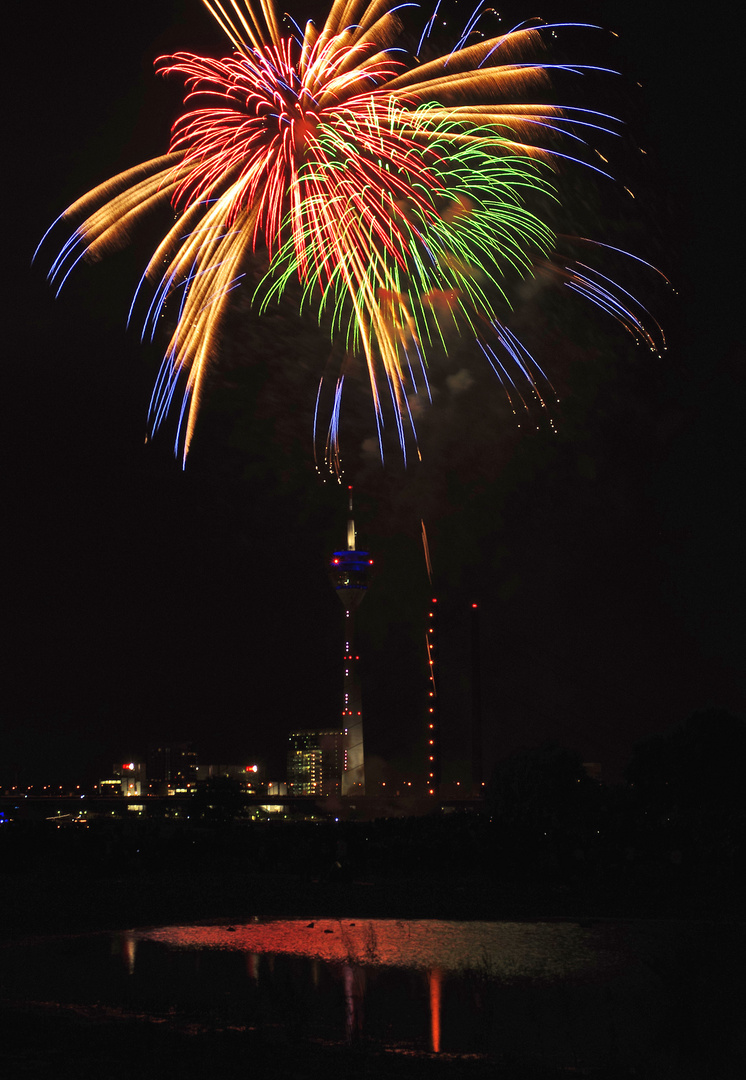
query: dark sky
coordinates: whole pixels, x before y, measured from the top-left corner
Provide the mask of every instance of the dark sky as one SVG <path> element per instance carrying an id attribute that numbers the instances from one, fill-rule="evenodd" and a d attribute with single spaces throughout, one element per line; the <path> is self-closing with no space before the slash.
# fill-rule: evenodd
<path id="1" fill-rule="evenodd" d="M 664 325 L 671 346 L 660 360 L 630 345 L 614 324 L 578 301 L 561 307 L 551 289 L 521 296 L 513 320 L 560 392 L 552 429 L 526 421 L 518 431 L 499 387 L 463 342 L 433 372 L 436 400 L 420 425 L 423 466 L 404 470 L 393 460 L 384 469 L 363 450 L 373 430 L 362 383 L 352 385 L 343 443 L 348 481 L 355 484 L 359 538 L 376 558 L 376 576 L 359 618 L 368 753 L 393 768 L 415 769 L 423 757 L 425 620 L 429 590 L 420 541 L 420 518 L 427 523 L 440 608 L 441 699 L 448 774 L 457 776 L 468 753 L 471 601 L 480 602 L 486 762 L 547 740 L 575 748 L 618 779 L 635 741 L 709 705 L 746 713 L 741 519 L 744 397 L 741 304 L 731 251 L 741 218 L 729 145 L 734 40 L 716 6 L 700 26 L 662 16 L 653 5 L 597 3 L 517 5 L 504 12 L 603 23 L 622 36 L 580 36 L 587 62 L 611 58 L 628 76 L 612 89 L 585 75 L 584 95 L 627 111 L 633 138 L 649 151 L 643 161 L 621 148 L 613 167 L 638 196 L 633 214 L 606 208 L 613 193 L 599 194 L 595 211 L 676 284 L 677 299 L 642 270 L 634 285 Z M 285 737 L 292 728 L 334 724 L 339 709 L 341 609 L 326 577 L 326 561 L 345 538 L 344 490 L 314 470 L 310 433 L 315 385 L 329 354 L 328 338 L 287 303 L 258 325 L 239 297 L 223 366 L 216 374 L 185 473 L 173 459 L 169 437 L 145 445 L 147 401 L 159 358 L 123 328 L 130 298 L 155 237 L 147 232 L 124 254 L 76 273 L 55 301 L 43 273 L 64 234 L 59 232 L 32 269 L 30 255 L 46 228 L 73 199 L 116 172 L 164 151 L 180 91 L 151 75 L 158 54 L 184 48 L 220 56 L 223 39 L 197 0 L 134 3 L 113 8 L 86 0 L 41 16 L 30 7 L 13 28 L 13 99 L 5 124 L 8 255 L 3 437 L 6 635 L 0 782 L 87 777 L 156 741 L 193 739 L 202 761 L 264 759 L 275 776 L 282 770 Z"/>

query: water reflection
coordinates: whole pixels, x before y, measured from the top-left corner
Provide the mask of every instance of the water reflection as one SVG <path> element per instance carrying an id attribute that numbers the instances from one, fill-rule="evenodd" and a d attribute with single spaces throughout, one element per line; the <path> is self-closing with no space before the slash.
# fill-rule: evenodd
<path id="1" fill-rule="evenodd" d="M 365 970 L 345 963 L 343 970 L 343 975 L 345 995 L 345 1028 L 347 1040 L 351 1042 L 361 1035 L 363 1030 L 365 986 Z"/>
<path id="2" fill-rule="evenodd" d="M 246 962 L 247 972 L 251 980 L 256 984 L 258 984 L 259 972 L 259 954 L 254 952 L 247 953 Z"/>
<path id="3" fill-rule="evenodd" d="M 492 977 L 554 979 L 591 971 L 613 962 L 613 955 L 604 956 L 596 935 L 575 923 L 465 923 L 429 920 L 364 920 L 360 921 L 318 920 L 308 923 L 296 920 L 275 920 L 234 926 L 174 926 L 132 933 L 137 939 L 160 943 L 172 949 L 237 951 L 273 955 L 293 955 L 314 958 L 330 963 L 348 963 L 456 972 L 485 971 Z"/>
<path id="4" fill-rule="evenodd" d="M 377 920 L 280 920 L 233 926 L 177 926 L 113 935 L 87 935 L 7 945 L 2 951 L 6 997 L 17 1001 L 46 1002 L 103 1017 L 118 1016 L 200 1030 L 254 1033 L 269 1042 L 363 1043 L 374 1047 L 437 1054 L 481 1054 L 495 1060 L 533 1061 L 553 1067 L 637 1067 L 670 1040 L 681 997 L 681 980 L 664 974 L 682 954 L 687 937 L 680 926 L 636 923 L 472 923 Z M 709 953 L 702 946 L 698 953 L 702 962 Z"/>
<path id="5" fill-rule="evenodd" d="M 431 1027 L 431 1048 L 434 1053 L 439 1053 L 440 1049 L 440 1022 L 441 990 L 442 972 L 438 967 L 429 972 L 430 1007 Z"/>
<path id="6" fill-rule="evenodd" d="M 165 965 L 169 956 L 243 957 L 243 968 L 265 1015 L 268 1008 L 293 1010 L 295 1023 L 303 1013 L 314 1028 L 334 1038 L 333 1008 L 337 1011 L 337 1032 L 341 1025 L 348 1043 L 366 1036 L 385 1041 L 406 1042 L 440 1054 L 447 1031 L 445 1050 L 456 1052 L 490 1051 L 501 1014 L 510 1015 L 517 985 L 535 997 L 537 988 L 592 984 L 608 979 L 620 965 L 620 958 L 593 930 L 571 923 L 462 923 L 439 921 L 349 920 L 275 920 L 234 926 L 175 926 L 129 933 L 122 944 L 122 960 L 131 971 L 142 949 L 157 949 Z M 496 993 L 513 986 L 513 995 L 497 1002 Z M 522 1019 L 522 1038 L 529 1037 Z"/>
<path id="7" fill-rule="evenodd" d="M 129 933 L 119 935 L 118 941 L 119 947 L 119 951 L 125 965 L 128 974 L 133 975 L 135 968 L 137 945 L 137 939 L 136 935 Z"/>

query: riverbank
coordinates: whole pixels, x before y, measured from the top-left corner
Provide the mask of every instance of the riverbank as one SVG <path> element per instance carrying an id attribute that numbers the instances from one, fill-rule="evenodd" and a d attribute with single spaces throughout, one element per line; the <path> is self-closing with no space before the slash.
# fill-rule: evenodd
<path id="1" fill-rule="evenodd" d="M 653 896 L 601 892 L 583 885 L 512 880 L 496 881 L 478 877 L 454 881 L 408 877 L 373 881 L 308 878 L 288 873 L 207 872 L 197 867 L 168 873 L 124 874 L 95 879 L 84 876 L 43 873 L 32 875 L 0 875 L 3 898 L 0 939 L 9 940 L 33 936 L 123 930 L 150 926 L 202 922 L 244 923 L 259 918 L 374 918 L 516 921 L 558 918 L 580 920 L 634 918 L 672 918 L 741 919 L 743 908 L 724 904 L 722 895 L 710 906 L 702 893 L 694 897 L 662 890 Z"/>
<path id="2" fill-rule="evenodd" d="M 330 917 L 510 920 L 545 918 L 653 918 L 740 919 L 745 908 L 746 894 L 736 863 L 694 861 L 676 851 L 611 851 L 501 849 L 489 821 L 468 815 L 364 823 L 294 822 L 208 828 L 171 822 L 101 821 L 91 827 L 13 824 L 0 829 L 0 933 L 3 937 L 110 930 L 197 921 L 245 922 L 253 918 L 326 916 Z"/>
<path id="3" fill-rule="evenodd" d="M 115 1015 L 103 1009 L 71 1007 L 40 1003 L 0 1004 L 0 1057 L 7 1076 L 37 1078 L 53 1076 L 61 1080 L 81 1080 L 104 1077 L 108 1080 L 127 1080 L 135 1072 L 141 1080 L 159 1080 L 180 1075 L 225 1080 L 245 1080 L 248 1074 L 260 1069 L 286 1080 L 362 1080 L 462 1080 L 485 1080 L 495 1075 L 495 1063 L 482 1056 L 414 1054 L 394 1049 L 386 1051 L 363 1042 L 354 1046 L 327 1044 L 302 1038 L 285 1028 L 257 1030 L 228 1027 L 195 1018 L 145 1017 L 121 1012 Z M 506 1080 L 543 1079 L 535 1072 L 520 1070 L 501 1074 Z"/>

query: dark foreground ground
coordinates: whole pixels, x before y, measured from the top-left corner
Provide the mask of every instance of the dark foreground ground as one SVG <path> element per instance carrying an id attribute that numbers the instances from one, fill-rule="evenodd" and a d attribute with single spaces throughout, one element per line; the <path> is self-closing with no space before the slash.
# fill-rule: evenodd
<path id="1" fill-rule="evenodd" d="M 743 893 L 730 869 L 687 865 L 680 852 L 658 852 L 622 861 L 580 858 L 572 851 L 563 861 L 537 853 L 508 862 L 488 846 L 477 822 L 451 822 L 444 828 L 437 824 L 357 825 L 344 831 L 304 825 L 238 832 L 231 827 L 206 830 L 147 825 L 79 830 L 19 829 L 0 838 L 1 951 L 41 937 L 201 921 L 239 923 L 258 917 L 310 917 L 472 919 L 680 919 L 684 936 L 693 919 L 707 930 L 692 949 L 684 939 L 661 975 L 677 1003 L 673 1036 L 633 1070 L 612 1060 L 605 1068 L 585 1069 L 580 1062 L 561 1068 L 474 1056 L 414 1054 L 360 1040 L 352 1045 L 327 1045 L 311 1039 L 293 1023 L 257 1028 L 226 1024 L 215 1016 L 115 1012 L 94 1002 L 63 1006 L 55 1002 L 17 1000 L 0 985 L 0 1074 L 13 1077 L 109 1078 L 199 1076 L 246 1077 L 258 1070 L 292 1080 L 323 1078 L 497 1078 L 515 1080 L 578 1076 L 729 1080 L 746 1074 L 740 1019 L 743 994 Z"/>
<path id="2" fill-rule="evenodd" d="M 229 1029 L 192 1020 L 147 1020 L 123 1016 L 112 1018 L 90 1009 L 85 1012 L 51 1006 L 8 1005 L 2 1009 L 0 1036 L 3 1042 L 0 1057 L 6 1077 L 105 1078 L 109 1080 L 128 1080 L 134 1075 L 147 1080 L 186 1076 L 246 1078 L 261 1070 L 263 1074 L 295 1080 L 382 1078 L 407 1080 L 422 1077 L 437 1078 L 473 1077 L 477 1080 L 497 1075 L 495 1063 L 483 1058 L 385 1052 L 363 1043 L 355 1046 L 327 1045 L 294 1036 L 283 1029 L 252 1031 Z M 537 1072 L 499 1070 L 503 1077 L 540 1076 Z"/>
<path id="3" fill-rule="evenodd" d="M 0 828 L 0 936 L 31 933 L 84 932 L 204 920 L 317 915 L 366 918 L 525 919 L 552 917 L 741 919 L 746 901 L 746 854 L 728 835 L 691 843 L 686 836 L 657 832 L 598 837 L 595 827 L 580 834 L 558 829 L 552 834 L 501 830 L 483 815 L 462 814 L 364 822 L 232 822 L 208 825 L 166 820 L 103 818 L 86 825 L 57 826 L 54 820 L 12 822 Z"/>

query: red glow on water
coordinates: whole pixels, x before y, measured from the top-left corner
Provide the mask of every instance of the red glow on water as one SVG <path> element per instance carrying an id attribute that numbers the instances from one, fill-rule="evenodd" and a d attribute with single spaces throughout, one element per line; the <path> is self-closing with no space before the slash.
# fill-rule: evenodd
<path id="1" fill-rule="evenodd" d="M 309 918 L 309 920 L 276 920 L 235 925 L 228 930 L 224 925 L 174 926 L 137 933 L 137 937 L 164 942 L 171 948 L 228 950 L 242 952 L 248 955 L 297 955 L 334 963 L 396 967 L 411 966 L 427 971 L 437 966 L 442 970 L 460 966 L 461 949 L 456 949 L 449 963 L 449 938 L 454 934 L 454 924 L 422 922 L 401 923 L 394 920 L 344 920 Z"/>
<path id="2" fill-rule="evenodd" d="M 440 1053 L 440 1042 L 441 1030 L 440 1025 L 442 972 L 440 968 L 433 968 L 429 973 L 430 1008 L 431 1024 L 431 1046 L 434 1053 Z"/>

